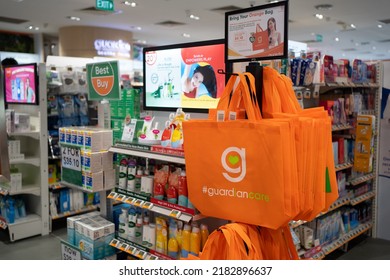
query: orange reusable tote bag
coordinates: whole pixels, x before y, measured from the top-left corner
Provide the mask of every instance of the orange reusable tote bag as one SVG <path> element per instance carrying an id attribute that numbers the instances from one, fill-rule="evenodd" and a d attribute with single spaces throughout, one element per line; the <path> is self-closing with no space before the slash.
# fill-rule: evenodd
<path id="1" fill-rule="evenodd" d="M 288 206 L 291 202 L 286 202 L 284 170 L 291 161 L 290 152 L 286 151 L 286 147 L 291 147 L 292 143 L 285 144 L 294 137 L 291 124 L 287 121 L 275 122 L 258 120 L 255 112 L 259 108 L 253 108 L 244 76 L 240 74 L 240 84 L 246 92 L 243 97 L 248 120 L 226 121 L 219 122 L 210 120 L 191 120 L 183 123 L 183 131 L 186 140 L 185 147 L 185 156 L 188 184 L 189 198 L 199 211 L 205 215 L 251 224 L 258 225 L 275 229 L 287 224 L 291 218 L 290 210 Z"/>

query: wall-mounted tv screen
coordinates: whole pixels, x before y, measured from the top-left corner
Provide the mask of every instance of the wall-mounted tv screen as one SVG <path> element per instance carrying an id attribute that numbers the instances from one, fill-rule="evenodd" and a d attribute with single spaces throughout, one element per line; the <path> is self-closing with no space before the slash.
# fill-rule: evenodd
<path id="1" fill-rule="evenodd" d="M 8 104 L 27 104 L 38 105 L 38 86 L 37 63 L 31 63 L 29 64 L 24 64 L 8 66 L 4 66 L 4 81 L 5 103 Z"/>
<path id="2" fill-rule="evenodd" d="M 190 43 L 144 48 L 143 52 L 144 56 L 143 66 L 144 76 L 144 110 L 169 111 L 175 110 L 180 107 L 185 111 L 192 112 L 206 112 L 211 108 L 216 108 L 220 97 L 224 89 L 226 76 L 218 73 L 219 68 L 225 71 L 224 53 L 225 49 L 224 39 L 219 40 L 214 40 Z"/>

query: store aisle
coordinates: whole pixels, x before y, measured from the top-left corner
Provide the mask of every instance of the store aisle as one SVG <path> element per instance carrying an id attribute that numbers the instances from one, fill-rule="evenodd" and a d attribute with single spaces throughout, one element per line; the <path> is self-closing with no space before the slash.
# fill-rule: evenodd
<path id="1" fill-rule="evenodd" d="M 29 238 L 11 243 L 6 231 L 0 231 L 0 260 L 57 260 L 61 259 L 61 240 L 67 240 L 66 225 L 59 225 L 55 229 L 53 225 L 53 231 L 47 236 L 38 236 Z M 390 241 L 381 239 L 376 239 L 368 237 L 362 237 L 354 243 L 350 243 L 349 250 L 345 253 L 340 250 L 338 250 L 327 257 L 328 260 L 390 260 Z"/>
<path id="2" fill-rule="evenodd" d="M 37 236 L 28 238 L 14 242 L 10 242 L 9 238 L 8 231 L 4 230 L 0 231 L 0 260 L 61 260 L 61 240 L 66 240 L 67 236 L 66 226 L 62 225 L 55 225 L 55 228 L 53 224 L 53 231 L 49 235 L 43 236 Z"/>

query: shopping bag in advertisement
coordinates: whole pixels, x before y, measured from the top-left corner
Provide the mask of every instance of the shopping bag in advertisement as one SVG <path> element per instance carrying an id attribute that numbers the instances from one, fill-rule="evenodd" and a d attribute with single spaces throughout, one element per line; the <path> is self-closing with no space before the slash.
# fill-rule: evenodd
<path id="1" fill-rule="evenodd" d="M 296 171 L 296 161 L 293 157 L 295 145 L 293 120 L 285 119 L 279 121 L 271 120 L 261 120 L 259 110 L 256 106 L 249 89 L 254 89 L 254 78 L 249 75 L 250 87 L 244 75 L 240 74 L 240 80 L 239 84 L 242 88 L 244 104 L 248 120 L 225 121 L 219 122 L 212 120 L 193 120 L 183 123 L 183 131 L 186 138 L 185 156 L 189 194 L 189 198 L 200 212 L 205 215 L 276 229 L 288 223 L 297 210 L 296 203 L 297 186 L 293 186 L 292 173 Z"/>
<path id="2" fill-rule="evenodd" d="M 253 51 L 258 50 L 264 50 L 268 49 L 269 45 L 269 41 L 268 32 L 267 30 L 262 30 L 261 28 L 254 33 L 253 34 L 254 39 L 252 43 L 252 49 Z"/>

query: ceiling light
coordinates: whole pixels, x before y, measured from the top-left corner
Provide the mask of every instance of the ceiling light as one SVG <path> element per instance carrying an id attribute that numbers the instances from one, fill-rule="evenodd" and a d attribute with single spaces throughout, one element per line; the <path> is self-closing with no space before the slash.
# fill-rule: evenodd
<path id="1" fill-rule="evenodd" d="M 198 20 L 201 18 L 192 14 L 189 16 L 191 19 Z"/>
<path id="2" fill-rule="evenodd" d="M 373 46 L 372 49 L 375 50 L 376 50 L 376 46 Z"/>
<path id="3" fill-rule="evenodd" d="M 276 3 L 280 1 L 277 0 L 268 0 L 268 3 Z"/>
<path id="4" fill-rule="evenodd" d="M 315 14 L 315 17 L 321 20 L 323 19 L 323 15 L 321 14 Z"/>
<path id="5" fill-rule="evenodd" d="M 122 3 L 128 6 L 135 7 L 137 6 L 137 3 L 133 1 L 126 1 L 122 2 Z"/>
<path id="6" fill-rule="evenodd" d="M 142 27 L 138 26 L 130 26 L 130 29 L 134 30 L 138 30 L 138 31 L 142 30 Z"/>
<path id="7" fill-rule="evenodd" d="M 334 40 L 337 42 L 339 42 L 340 39 L 337 37 L 336 36 Z"/>
<path id="8" fill-rule="evenodd" d="M 330 4 L 322 4 L 314 6 L 315 8 L 315 9 L 323 11 L 325 10 L 326 11 L 331 10 L 332 7 L 334 7 Z"/>
<path id="9" fill-rule="evenodd" d="M 350 24 L 351 28 L 355 28 L 354 29 L 357 27 L 353 24 Z"/>
<path id="10" fill-rule="evenodd" d="M 186 38 L 190 38 L 190 34 L 186 33 L 183 33 L 182 36 Z"/>
<path id="11" fill-rule="evenodd" d="M 68 19 L 75 21 L 79 21 L 82 19 L 80 17 L 72 16 L 67 16 Z"/>
<path id="12" fill-rule="evenodd" d="M 382 28 L 384 26 L 381 24 L 376 25 L 379 27 L 377 28 Z"/>

